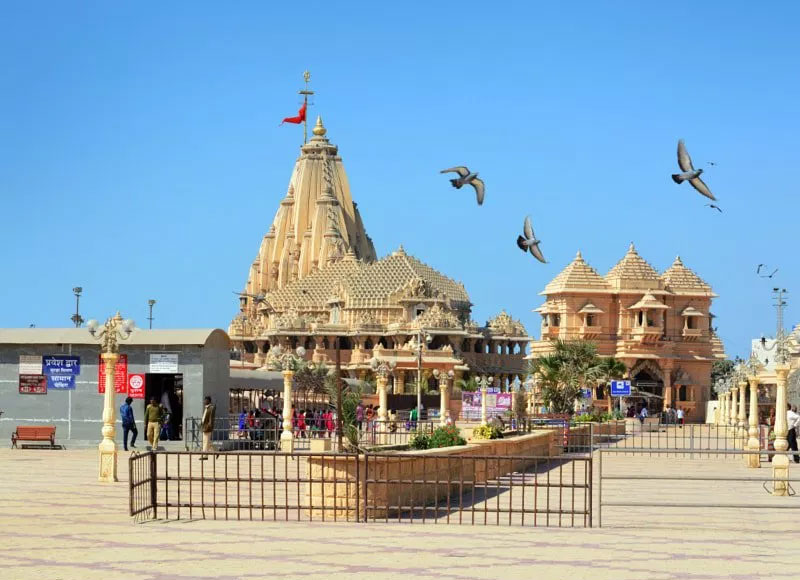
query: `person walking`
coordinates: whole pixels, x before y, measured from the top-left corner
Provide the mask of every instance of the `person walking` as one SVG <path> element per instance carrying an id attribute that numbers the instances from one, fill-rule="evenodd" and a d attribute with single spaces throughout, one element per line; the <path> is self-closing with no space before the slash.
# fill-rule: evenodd
<path id="1" fill-rule="evenodd" d="M 160 433 L 162 427 L 163 411 L 162 407 L 158 404 L 155 397 L 151 397 L 149 405 L 145 408 L 145 415 L 144 419 L 146 436 L 152 450 L 156 451 L 158 448 Z"/>
<path id="2" fill-rule="evenodd" d="M 682 428 L 684 424 L 684 411 L 682 408 L 678 408 L 676 413 L 677 419 L 678 425 L 679 423 L 679 428 Z"/>
<path id="3" fill-rule="evenodd" d="M 798 434 L 798 430 L 800 430 L 800 415 L 792 407 L 789 403 L 787 406 L 787 442 L 790 450 L 797 452 L 798 450 L 798 442 L 797 438 Z M 800 456 L 798 453 L 794 453 L 793 457 L 795 463 L 800 463 Z"/>
<path id="4" fill-rule="evenodd" d="M 136 448 L 135 443 L 138 433 L 135 422 L 133 411 L 131 404 L 133 401 L 132 397 L 128 396 L 125 400 L 124 404 L 120 407 L 120 414 L 123 430 L 123 436 L 124 450 L 128 452 L 128 437 L 129 433 L 132 433 L 130 444 L 130 448 Z"/>
<path id="5" fill-rule="evenodd" d="M 364 418 L 364 409 L 363 405 L 360 401 L 356 408 L 355 417 L 357 426 L 360 433 L 362 429 Z"/>
<path id="6" fill-rule="evenodd" d="M 215 420 L 215 407 L 212 403 L 211 396 L 205 396 L 204 401 L 205 405 L 201 423 L 203 434 L 203 450 L 204 454 L 200 457 L 200 460 L 207 460 L 208 458 L 207 452 L 211 451 L 212 447 L 212 437 Z"/>

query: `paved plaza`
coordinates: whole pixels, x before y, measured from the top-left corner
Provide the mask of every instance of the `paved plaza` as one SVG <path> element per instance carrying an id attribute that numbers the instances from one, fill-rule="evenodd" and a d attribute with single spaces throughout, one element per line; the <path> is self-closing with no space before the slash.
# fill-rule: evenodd
<path id="1" fill-rule="evenodd" d="M 158 521 L 135 524 L 128 515 L 127 461 L 120 461 L 120 483 L 113 485 L 96 483 L 97 452 L 89 450 L 0 450 L 4 479 L 0 492 L 1 578 L 73 579 L 164 579 L 284 577 L 449 579 L 530 578 L 698 579 L 795 577 L 800 529 L 797 510 L 605 508 L 602 528 L 522 528 L 518 526 L 468 526 L 429 524 L 361 524 L 302 522 L 198 521 Z M 692 494 L 686 501 L 797 505 L 799 498 L 772 498 L 757 482 L 717 483 L 666 481 L 605 481 L 604 498 L 632 501 L 670 501 L 687 490 Z M 606 456 L 603 471 L 608 474 L 715 474 L 730 477 L 769 477 L 769 469 L 748 470 L 737 460 Z"/>

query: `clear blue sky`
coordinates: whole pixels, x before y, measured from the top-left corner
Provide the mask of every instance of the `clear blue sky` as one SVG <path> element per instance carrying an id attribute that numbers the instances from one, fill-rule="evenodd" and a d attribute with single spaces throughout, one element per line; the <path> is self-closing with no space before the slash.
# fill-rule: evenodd
<path id="1" fill-rule="evenodd" d="M 311 115 L 322 114 L 332 141 L 340 146 L 355 198 L 380 256 L 403 244 L 410 253 L 466 284 L 480 323 L 504 307 L 538 335 L 539 290 L 580 251 L 603 274 L 624 254 L 631 239 L 656 269 L 667 268 L 677 253 L 721 295 L 712 308 L 729 354 L 746 354 L 750 337 L 775 331 L 769 289 L 778 284 L 790 289 L 787 325 L 795 322 L 800 289 L 796 258 L 799 174 L 800 4 L 793 2 L 567 2 L 345 3 L 323 2 L 13 2 L 0 6 L 0 176 L 3 298 L 0 304 L 0 326 L 67 326 L 74 307 L 71 287 L 83 285 L 82 313 L 100 319 L 118 309 L 146 326 L 147 298 L 157 298 L 155 327 L 226 326 L 238 309 L 235 296 L 285 191 L 302 136 L 298 126 L 277 126 L 282 117 L 296 113 L 302 71 L 310 68 L 317 93 Z M 673 185 L 676 140 L 683 137 L 698 166 L 715 160 L 705 177 L 726 213 L 717 214 L 688 186 Z M 452 190 L 439 168 L 466 163 L 486 179 L 488 200 L 478 209 L 471 194 Z M 516 249 L 514 240 L 529 213 L 549 263 L 543 266 Z M 759 261 L 781 269 L 772 282 L 754 275 Z"/>

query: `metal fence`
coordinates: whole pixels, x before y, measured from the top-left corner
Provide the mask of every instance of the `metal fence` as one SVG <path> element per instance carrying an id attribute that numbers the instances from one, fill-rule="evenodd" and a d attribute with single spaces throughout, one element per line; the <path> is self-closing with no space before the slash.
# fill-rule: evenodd
<path id="1" fill-rule="evenodd" d="M 260 450 L 277 450 L 280 433 L 277 419 L 270 415 L 262 416 L 256 419 L 253 427 L 246 423 L 242 425 L 238 417 L 234 416 L 215 418 L 214 427 L 212 433 L 212 443 L 215 449 L 222 451 Z M 184 436 L 184 443 L 187 450 L 202 450 L 202 420 L 197 417 L 190 417 L 185 419 Z"/>
<path id="2" fill-rule="evenodd" d="M 129 508 L 130 516 L 138 519 L 153 519 L 157 518 L 156 505 L 157 489 L 155 467 L 155 456 L 153 452 L 138 453 L 134 451 L 129 457 Z"/>
<path id="3" fill-rule="evenodd" d="M 592 459 L 526 456 L 449 456 L 445 455 L 369 453 L 364 454 L 262 453 L 245 451 L 236 453 L 209 454 L 205 460 L 203 452 L 160 452 L 131 456 L 131 514 L 152 519 L 218 519 L 291 521 L 332 521 L 486 525 L 553 526 L 592 526 Z M 139 490 L 152 489 L 149 496 Z"/>
<path id="4" fill-rule="evenodd" d="M 409 444 L 414 437 L 419 434 L 430 434 L 434 431 L 438 424 L 433 421 L 399 421 L 375 421 L 371 425 L 367 425 L 360 431 L 359 442 L 360 446 L 367 446 L 371 447 L 380 446 L 396 446 Z"/>
<path id="5" fill-rule="evenodd" d="M 683 455 L 688 458 L 702 458 L 714 455 L 720 458 L 731 458 L 732 455 L 721 452 L 743 449 L 748 438 L 736 427 L 707 424 L 666 424 L 655 422 L 649 423 L 628 422 L 628 431 L 624 437 L 609 439 L 604 441 L 600 438 L 595 438 L 595 448 L 612 448 L 616 450 L 631 449 L 638 453 L 640 449 L 670 450 L 676 455 Z M 761 436 L 760 442 L 763 449 L 767 450 L 767 441 Z M 694 453 L 702 451 L 706 453 Z"/>
<path id="6" fill-rule="evenodd" d="M 711 453 L 704 449 L 683 449 L 678 453 L 673 449 L 620 447 L 601 449 L 597 452 L 598 474 L 597 524 L 603 526 L 603 509 L 610 507 L 627 509 L 614 512 L 631 518 L 630 508 L 643 508 L 646 512 L 645 518 L 651 523 L 662 517 L 661 509 L 680 508 L 689 510 L 689 518 L 680 520 L 685 524 L 697 518 L 696 510 L 703 508 L 740 510 L 745 509 L 768 510 L 800 509 L 800 500 L 791 484 L 800 483 L 798 479 L 775 480 L 771 469 L 768 475 L 758 475 L 758 470 L 750 471 L 744 466 L 746 458 L 751 455 L 792 455 L 792 451 L 783 452 L 739 449 L 715 450 Z M 682 460 L 690 456 L 699 460 L 725 456 L 738 460 L 746 472 L 740 473 L 727 467 L 721 470 L 714 469 L 713 462 L 707 462 L 703 469 L 695 463 L 688 469 Z M 668 462 L 668 474 L 651 473 L 647 466 L 652 465 L 653 456 L 663 465 Z M 691 500 L 692 497 L 703 494 L 710 486 L 714 491 L 715 502 Z M 770 495 L 777 481 L 782 481 L 788 489 L 785 497 Z M 609 457 L 621 456 L 627 460 L 609 463 Z M 632 456 L 647 457 L 647 462 L 634 462 Z M 655 481 L 670 483 L 656 487 L 647 484 Z M 608 483 L 626 482 L 609 490 Z M 756 497 L 765 497 L 769 494 L 769 501 L 758 501 Z M 717 465 L 731 466 L 728 462 Z M 737 523 L 741 520 L 734 514 Z M 749 472 L 757 475 L 744 475 Z"/>

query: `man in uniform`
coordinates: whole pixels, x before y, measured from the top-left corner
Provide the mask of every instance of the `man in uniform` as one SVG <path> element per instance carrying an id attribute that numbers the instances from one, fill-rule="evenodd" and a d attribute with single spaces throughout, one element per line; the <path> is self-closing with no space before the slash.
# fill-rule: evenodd
<path id="1" fill-rule="evenodd" d="M 145 411 L 145 415 L 144 419 L 145 425 L 145 432 L 148 440 L 153 451 L 157 451 L 158 447 L 163 417 L 163 409 L 157 402 L 155 397 L 151 397 L 150 402 Z"/>
<path id="2" fill-rule="evenodd" d="M 210 396 L 206 396 L 204 399 L 205 406 L 202 418 L 201 426 L 203 434 L 203 450 L 204 454 L 199 458 L 202 460 L 207 460 L 209 456 L 205 453 L 211 450 L 211 443 L 215 420 L 215 406 L 212 404 Z"/>

